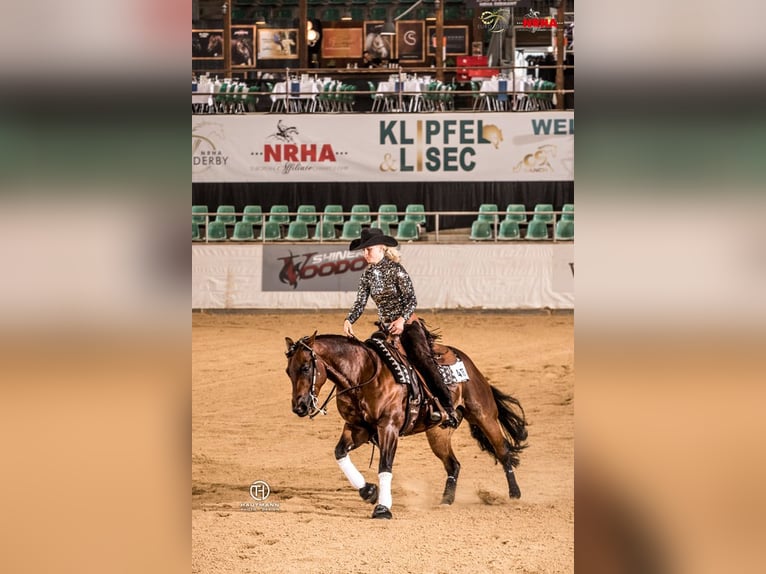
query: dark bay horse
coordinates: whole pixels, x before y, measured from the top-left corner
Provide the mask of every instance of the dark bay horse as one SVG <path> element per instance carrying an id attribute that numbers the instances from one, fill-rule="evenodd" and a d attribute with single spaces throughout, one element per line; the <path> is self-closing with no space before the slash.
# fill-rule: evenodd
<path id="1" fill-rule="evenodd" d="M 286 371 L 292 382 L 292 411 L 299 416 L 315 415 L 322 410 L 318 406 L 318 395 L 328 378 L 339 389 L 336 398 L 337 407 L 345 423 L 340 439 L 335 448 L 335 458 L 343 472 L 365 501 L 376 505 L 372 518 L 391 518 L 391 474 L 399 437 L 407 419 L 407 387 L 396 382 L 390 369 L 373 350 L 358 340 L 339 335 L 318 335 L 314 334 L 295 341 L 286 337 L 288 365 Z M 502 392 L 490 384 L 465 353 L 453 347 L 448 347 L 462 359 L 469 380 L 450 385 L 454 404 L 460 416 L 468 421 L 473 438 L 503 466 L 511 498 L 519 498 L 521 494 L 513 470 L 519 463 L 519 454 L 524 447 L 527 436 L 525 415 L 518 400 Z M 425 401 L 407 434 L 425 432 L 432 451 L 443 463 L 447 476 L 441 504 L 453 504 L 460 466 L 451 446 L 452 429 L 439 428 L 439 422 L 432 422 Z M 378 486 L 367 482 L 348 457 L 350 451 L 370 441 L 380 448 Z"/>

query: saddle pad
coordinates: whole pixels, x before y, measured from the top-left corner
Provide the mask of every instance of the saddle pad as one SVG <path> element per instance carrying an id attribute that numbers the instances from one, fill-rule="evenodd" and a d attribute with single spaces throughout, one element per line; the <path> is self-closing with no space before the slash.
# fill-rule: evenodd
<path id="1" fill-rule="evenodd" d="M 364 342 L 369 347 L 376 351 L 381 358 L 389 368 L 393 374 L 396 381 L 401 384 L 412 385 L 412 378 L 410 368 L 399 361 L 393 354 L 384 340 L 380 338 L 371 338 Z"/>

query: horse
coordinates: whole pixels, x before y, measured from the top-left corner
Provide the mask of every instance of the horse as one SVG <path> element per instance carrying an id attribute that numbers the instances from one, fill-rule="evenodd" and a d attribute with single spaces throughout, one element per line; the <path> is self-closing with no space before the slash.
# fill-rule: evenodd
<path id="1" fill-rule="evenodd" d="M 345 475 L 364 501 L 375 505 L 371 519 L 391 519 L 391 487 L 392 472 L 399 436 L 425 432 L 432 451 L 441 461 L 447 474 L 441 505 L 451 505 L 454 501 L 460 466 L 451 446 L 452 429 L 442 428 L 438 420 L 432 420 L 430 404 L 423 400 L 414 418 L 408 410 L 408 388 L 396 381 L 390 367 L 368 346 L 355 338 L 315 332 L 296 341 L 286 336 L 287 374 L 292 384 L 292 411 L 299 417 L 313 417 L 322 411 L 337 387 L 336 406 L 345 424 L 334 452 L 336 461 Z M 447 349 L 462 359 L 467 379 L 450 385 L 452 396 L 460 421 L 467 420 L 473 437 L 481 449 L 490 453 L 503 466 L 510 498 L 518 498 L 522 495 L 513 470 L 519 463 L 519 454 L 526 447 L 527 425 L 523 409 L 518 400 L 491 385 L 467 355 L 455 347 L 442 346 L 442 352 Z M 349 453 L 368 441 L 379 447 L 378 485 L 367 482 L 351 461 Z M 328 378 L 335 385 L 322 407 L 318 407 L 318 395 Z"/>

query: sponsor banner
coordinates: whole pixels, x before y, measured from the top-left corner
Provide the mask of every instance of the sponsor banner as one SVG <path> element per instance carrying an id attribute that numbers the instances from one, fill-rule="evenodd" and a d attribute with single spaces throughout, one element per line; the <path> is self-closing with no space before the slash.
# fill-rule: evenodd
<path id="1" fill-rule="evenodd" d="M 573 245 L 560 243 L 516 242 L 479 244 L 401 244 L 402 262 L 414 281 L 419 309 L 574 309 L 572 263 Z M 194 244 L 192 248 L 192 309 L 339 309 L 339 326 L 355 299 L 359 276 L 365 265 L 357 252 L 348 252 L 345 245 L 258 245 Z M 374 304 L 370 298 L 366 315 L 372 320 L 376 315 Z"/>
<path id="2" fill-rule="evenodd" d="M 574 272 L 575 268 L 574 261 L 574 243 L 564 243 L 557 246 L 553 253 L 553 264 L 552 287 L 554 292 L 561 293 L 574 294 Z"/>
<path id="3" fill-rule="evenodd" d="M 574 173 L 574 112 L 536 112 L 464 114 L 356 114 L 328 116 L 317 114 L 225 116 L 192 116 L 192 176 L 194 182 L 241 182 L 478 181 L 572 181 Z"/>
<path id="4" fill-rule="evenodd" d="M 366 264 L 361 251 L 349 251 L 346 247 L 334 246 L 329 247 L 315 244 L 306 246 L 296 245 L 264 245 L 263 261 L 262 290 L 266 292 L 275 291 L 356 291 L 360 275 Z"/>

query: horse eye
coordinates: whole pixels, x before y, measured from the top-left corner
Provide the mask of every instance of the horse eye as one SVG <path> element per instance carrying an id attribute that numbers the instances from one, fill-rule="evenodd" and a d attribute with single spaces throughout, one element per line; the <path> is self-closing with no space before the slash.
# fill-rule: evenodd
<path id="1" fill-rule="evenodd" d="M 307 364 L 303 364 L 300 369 L 302 373 L 309 373 L 310 369 L 309 365 Z"/>

